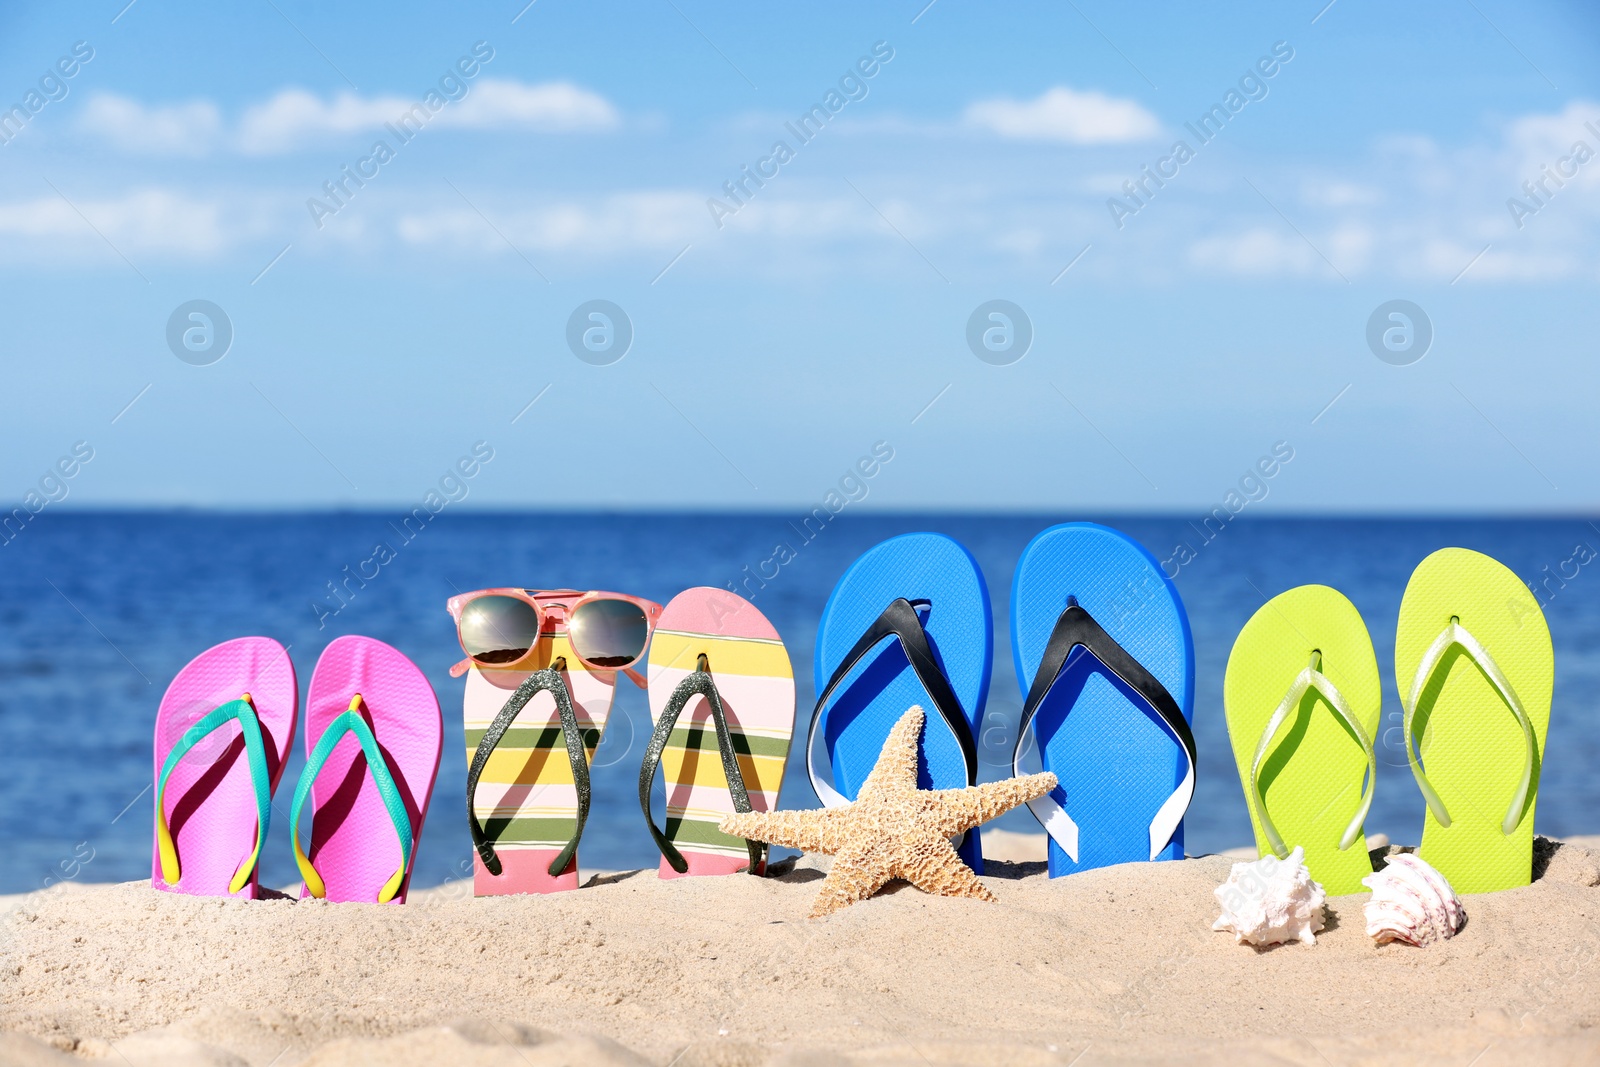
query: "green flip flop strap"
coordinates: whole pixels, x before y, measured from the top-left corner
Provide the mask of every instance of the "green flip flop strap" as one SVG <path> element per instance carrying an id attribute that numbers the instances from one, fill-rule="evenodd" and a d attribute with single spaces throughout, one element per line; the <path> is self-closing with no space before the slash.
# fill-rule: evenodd
<path id="1" fill-rule="evenodd" d="M 403 884 L 410 865 L 414 843 L 411 822 L 397 786 L 370 727 L 357 709 L 362 698 L 358 696 L 352 700 L 350 709 L 336 717 L 326 728 L 300 777 L 292 804 L 290 831 L 297 863 L 311 897 L 322 898 L 326 895 L 325 883 L 301 847 L 297 831 L 303 804 L 333 751 L 346 734 L 355 735 L 365 756 L 368 768 L 399 840 L 402 862 L 380 891 L 376 902 L 388 903 Z"/>
<path id="2" fill-rule="evenodd" d="M 1373 800 L 1377 773 L 1375 749 L 1360 721 L 1336 686 L 1316 668 L 1308 665 L 1296 678 L 1282 701 L 1269 720 L 1260 739 L 1247 783 L 1263 834 L 1278 859 L 1287 858 L 1290 853 L 1269 816 L 1259 785 L 1260 771 L 1277 731 L 1287 717 L 1296 709 L 1307 691 L 1315 689 L 1360 742 L 1367 762 L 1364 787 L 1358 807 L 1340 840 L 1339 851 L 1346 851 L 1360 835 Z"/>
<path id="3" fill-rule="evenodd" d="M 1519 784 L 1513 795 L 1502 825 L 1503 834 L 1510 835 L 1522 820 L 1531 783 L 1537 744 L 1532 725 L 1513 686 L 1485 647 L 1454 618 L 1431 645 L 1420 661 L 1409 695 L 1404 701 L 1404 730 L 1410 767 L 1429 808 L 1440 825 L 1447 828 L 1451 825 L 1451 818 L 1441 799 L 1426 777 L 1414 745 L 1414 717 L 1421 696 L 1450 647 L 1461 647 L 1490 681 L 1522 729 L 1525 741 L 1524 766 Z"/>
<path id="4" fill-rule="evenodd" d="M 471 837 L 481 860 L 492 875 L 500 876 L 503 865 L 477 817 L 474 801 L 479 781 L 490 757 L 520 712 L 537 692 L 549 691 L 554 697 L 577 796 L 578 805 L 574 833 L 547 869 L 551 877 L 560 876 L 577 850 L 591 804 L 591 790 L 587 753 L 582 730 L 577 720 L 568 688 L 559 671 L 552 667 L 531 673 L 505 703 L 481 738 L 469 769 L 467 785 L 467 807 Z"/>
<path id="5" fill-rule="evenodd" d="M 667 742 L 690 698 L 696 695 L 703 696 L 709 704 L 726 781 L 736 813 L 749 813 L 752 808 L 739 765 L 724 707 L 714 681 L 702 657 L 700 668 L 686 676 L 674 690 L 657 721 L 641 767 L 639 782 L 640 804 L 655 843 L 672 868 L 680 874 L 687 873 L 687 862 L 673 844 L 654 823 L 651 811 L 651 793 L 655 776 Z M 758 874 L 765 859 L 766 847 L 763 843 L 745 840 L 749 856 L 748 873 Z"/>
<path id="6" fill-rule="evenodd" d="M 257 808 L 257 827 L 254 847 L 249 857 L 236 871 L 230 883 L 229 893 L 236 893 L 248 883 L 258 863 L 270 820 L 271 787 L 262 732 L 255 708 L 249 699 L 242 697 L 219 706 L 194 723 L 169 752 L 158 779 L 155 801 L 157 820 L 158 847 L 163 879 L 170 886 L 181 880 L 181 868 L 165 812 L 164 793 L 170 776 L 184 756 L 201 740 L 230 722 L 237 721 L 240 725 Z"/>

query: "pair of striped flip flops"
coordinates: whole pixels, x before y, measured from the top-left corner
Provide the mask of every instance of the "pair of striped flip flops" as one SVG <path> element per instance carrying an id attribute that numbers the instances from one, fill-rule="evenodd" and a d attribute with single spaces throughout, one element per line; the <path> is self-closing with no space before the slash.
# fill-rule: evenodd
<path id="1" fill-rule="evenodd" d="M 404 903 L 441 752 L 442 726 L 437 699 L 422 672 L 397 649 L 370 638 L 344 635 L 330 643 L 317 662 L 306 699 L 306 767 L 299 780 L 289 814 L 295 856 L 304 881 L 301 896 L 338 901 Z M 298 718 L 298 684 L 287 650 L 269 637 L 246 637 L 219 644 L 185 665 L 167 689 L 156 716 L 154 753 L 155 805 L 152 886 L 167 892 L 255 899 L 260 895 L 259 863 L 274 806 L 272 799 L 288 759 Z M 302 848 L 298 832 L 306 801 L 311 804 L 309 846 Z"/>
<path id="2" fill-rule="evenodd" d="M 983 736 L 1005 735 L 1012 745 L 997 763 L 1021 774 L 1032 755 L 1060 780 L 1057 789 L 1028 805 L 1048 832 L 1051 877 L 1123 862 L 1182 858 L 1183 818 L 1194 792 L 1195 750 L 1191 727 L 1194 682 L 1194 647 L 1182 602 L 1154 556 L 1127 535 L 1099 524 L 1079 522 L 1052 526 L 1031 540 L 1017 564 L 1011 595 L 1011 632 L 1016 674 L 1027 697 L 1018 722 L 992 723 Z M 830 807 L 854 798 L 876 761 L 889 730 L 913 703 L 932 710 L 924 728 L 919 787 L 938 790 L 976 784 L 979 768 L 979 736 L 990 682 L 993 653 L 992 616 L 986 582 L 974 557 L 956 541 L 938 533 L 911 533 L 887 540 L 862 555 L 841 578 L 825 608 L 816 645 L 817 702 L 806 744 L 808 773 L 819 798 Z M 981 837 L 969 832 L 957 848 L 972 870 L 982 874 Z"/>
<path id="3" fill-rule="evenodd" d="M 776 630 L 752 604 L 728 590 L 700 587 L 682 592 L 663 608 L 641 601 L 653 615 L 645 679 L 636 676 L 630 661 L 605 670 L 585 663 L 574 648 L 569 615 L 551 611 L 540 620 L 534 644 L 506 667 L 473 659 L 467 670 L 463 719 L 469 775 L 468 815 L 475 835 L 474 884 L 476 896 L 551 892 L 579 888 L 578 845 L 590 807 L 589 767 L 609 720 L 619 672 L 646 686 L 653 727 L 639 776 L 640 801 L 652 836 L 661 852 L 660 877 L 765 872 L 765 848 L 722 833 L 717 824 L 729 813 L 775 809 L 793 726 L 795 685 L 788 655 Z M 657 828 L 651 814 L 651 795 L 658 766 L 666 783 L 666 825 Z"/>
<path id="4" fill-rule="evenodd" d="M 1389 740 L 1401 745 L 1424 800 L 1420 856 L 1462 893 L 1488 892 L 1530 884 L 1534 812 L 1552 696 L 1554 665 L 1549 629 L 1533 593 L 1509 570 L 1486 554 L 1448 547 L 1425 558 L 1410 578 L 1401 605 L 1396 633 L 1395 672 L 1404 718 Z M 1285 857 L 1294 846 L 1303 847 L 1308 871 L 1332 895 L 1362 892 L 1361 879 L 1373 873 L 1363 829 L 1375 787 L 1382 697 L 1377 662 L 1367 628 L 1353 603 L 1332 588 L 1310 584 L 1280 593 L 1255 613 L 1239 636 L 1230 655 L 1225 682 L 1227 724 L 1260 853 Z"/>

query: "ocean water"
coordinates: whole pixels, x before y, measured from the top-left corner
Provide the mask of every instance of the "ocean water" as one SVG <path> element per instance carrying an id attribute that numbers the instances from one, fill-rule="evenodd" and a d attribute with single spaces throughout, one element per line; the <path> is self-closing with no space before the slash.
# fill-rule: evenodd
<path id="1" fill-rule="evenodd" d="M 1367 830 L 1414 842 L 1420 834 L 1423 805 L 1405 763 L 1392 661 L 1394 624 L 1405 583 L 1415 564 L 1435 548 L 1457 545 L 1489 553 L 1540 587 L 1557 654 L 1555 701 L 1536 822 L 1540 833 L 1559 834 L 1600 831 L 1600 710 L 1600 565 L 1591 564 L 1600 530 L 1583 519 L 1237 519 L 1207 543 L 1187 519 L 1101 516 L 841 515 L 805 544 L 784 515 L 443 514 L 403 545 L 384 513 L 276 515 L 45 512 L 0 551 L 0 893 L 27 891 L 56 880 L 119 881 L 149 876 L 152 728 L 160 693 L 185 662 L 214 643 L 240 635 L 267 634 L 289 646 L 304 690 L 321 647 L 340 633 L 364 633 L 400 647 L 426 671 L 444 708 L 445 748 L 433 802 L 420 843 L 414 886 L 433 885 L 470 871 L 465 814 L 460 682 L 447 674 L 460 652 L 443 602 L 457 591 L 508 585 L 614 589 L 664 602 L 686 587 L 744 581 L 785 542 L 796 552 L 753 597 L 788 643 L 800 692 L 796 736 L 803 738 L 812 700 L 811 655 L 818 617 L 834 581 L 859 552 L 896 533 L 925 529 L 946 532 L 969 546 L 987 575 L 997 625 L 994 679 L 980 749 L 984 779 L 1005 777 L 1021 699 L 1010 656 L 1007 596 L 1016 558 L 1031 536 L 1053 522 L 1090 517 L 1122 528 L 1164 559 L 1182 542 L 1193 552 L 1176 579 L 1191 618 L 1198 659 L 1194 726 L 1200 757 L 1197 793 L 1186 822 L 1187 850 L 1196 854 L 1248 843 L 1252 836 L 1222 717 L 1222 678 L 1232 639 L 1266 596 L 1313 581 L 1340 588 L 1359 607 L 1373 635 L 1386 690 L 1378 785 Z M 638 811 L 636 781 L 649 721 L 643 692 L 622 681 L 610 726 L 596 756 L 594 805 L 579 857 L 588 870 L 654 866 L 658 859 Z M 275 817 L 263 865 L 263 884 L 285 886 L 298 881 L 284 818 Z M 329 594 L 383 540 L 399 546 L 395 556 L 342 603 Z M 786 779 L 783 806 L 815 806 L 796 744 Z M 305 757 L 299 736 L 277 804 L 284 808 Z M 1023 809 L 1000 820 L 1009 829 L 1037 829 Z"/>

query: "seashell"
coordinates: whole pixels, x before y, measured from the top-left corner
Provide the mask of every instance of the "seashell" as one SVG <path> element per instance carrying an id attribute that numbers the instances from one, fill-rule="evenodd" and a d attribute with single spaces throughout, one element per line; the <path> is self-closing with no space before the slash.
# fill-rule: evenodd
<path id="1" fill-rule="evenodd" d="M 1465 923 L 1466 915 L 1461 901 L 1447 881 L 1439 872 L 1414 854 L 1406 853 L 1390 856 L 1384 869 L 1363 879 L 1361 883 L 1372 890 L 1372 896 L 1364 905 L 1367 934 L 1380 944 L 1395 941 L 1420 946 L 1453 937 Z"/>
<path id="2" fill-rule="evenodd" d="M 1265 946 L 1297 940 L 1307 944 L 1315 944 L 1315 933 L 1324 928 L 1326 895 L 1321 885 L 1312 880 L 1304 863 L 1304 850 L 1297 845 L 1284 860 L 1270 854 L 1251 862 L 1235 863 L 1226 882 L 1214 891 L 1223 911 L 1211 929 L 1232 931 L 1239 943 Z"/>

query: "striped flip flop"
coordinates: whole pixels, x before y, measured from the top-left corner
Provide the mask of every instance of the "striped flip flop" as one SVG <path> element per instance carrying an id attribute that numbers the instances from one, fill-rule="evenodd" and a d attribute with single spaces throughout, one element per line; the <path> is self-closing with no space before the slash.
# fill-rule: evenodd
<path id="1" fill-rule="evenodd" d="M 648 700 L 655 728 L 639 774 L 640 803 L 661 856 L 660 877 L 765 872 L 766 846 L 723 833 L 717 826 L 730 813 L 775 810 L 794 725 L 795 691 L 791 663 L 783 642 L 769 621 L 749 602 L 727 590 L 701 586 L 679 594 L 665 607 L 657 623 L 648 660 Z M 666 828 L 658 829 L 651 814 L 651 791 L 658 766 L 663 766 L 666 785 Z"/>
<path id="2" fill-rule="evenodd" d="M 615 673 L 587 671 L 570 647 L 564 618 L 540 635 L 536 670 L 502 670 L 474 663 L 467 675 L 463 712 L 468 778 L 468 812 L 474 839 L 474 889 L 477 896 L 554 892 L 579 888 L 576 848 L 590 807 L 588 765 L 603 733 L 615 691 Z M 551 669 L 560 659 L 566 661 L 562 670 Z M 512 716 L 497 723 L 505 711 Z"/>

